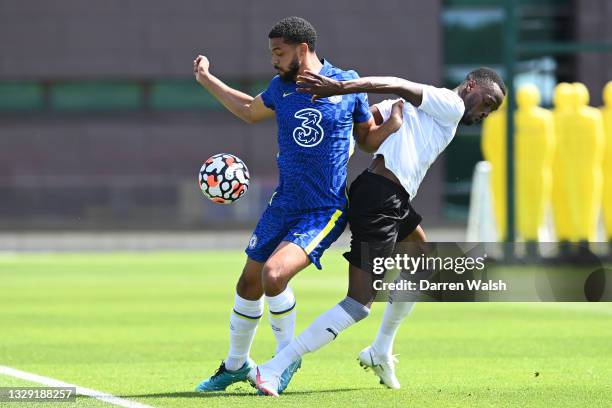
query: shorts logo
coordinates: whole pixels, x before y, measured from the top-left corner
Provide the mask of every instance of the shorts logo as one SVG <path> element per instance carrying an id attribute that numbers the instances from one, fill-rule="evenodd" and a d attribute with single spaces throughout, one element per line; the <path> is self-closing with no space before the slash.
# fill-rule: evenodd
<path id="1" fill-rule="evenodd" d="M 294 117 L 298 119 L 302 120 L 301 126 L 295 128 L 293 132 L 293 138 L 297 144 L 303 147 L 313 147 L 318 145 L 323 140 L 324 132 L 320 124 L 322 116 L 321 112 L 312 108 L 306 108 L 300 110 L 295 113 Z"/>
<path id="2" fill-rule="evenodd" d="M 249 249 L 254 249 L 256 247 L 257 243 L 257 237 L 254 233 L 250 239 L 249 244 L 249 246 L 248 244 Z"/>

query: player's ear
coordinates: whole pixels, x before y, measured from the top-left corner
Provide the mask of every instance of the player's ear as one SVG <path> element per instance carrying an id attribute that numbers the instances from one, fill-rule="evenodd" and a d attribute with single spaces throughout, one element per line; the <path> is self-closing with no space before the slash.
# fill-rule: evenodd
<path id="1" fill-rule="evenodd" d="M 469 92 L 473 91 L 476 86 L 476 81 L 472 79 L 467 81 L 466 86 L 467 91 Z"/>
<path id="2" fill-rule="evenodd" d="M 309 48 L 307 44 L 305 43 L 301 43 L 299 44 L 298 45 L 298 51 L 301 58 L 305 58 L 309 50 Z"/>

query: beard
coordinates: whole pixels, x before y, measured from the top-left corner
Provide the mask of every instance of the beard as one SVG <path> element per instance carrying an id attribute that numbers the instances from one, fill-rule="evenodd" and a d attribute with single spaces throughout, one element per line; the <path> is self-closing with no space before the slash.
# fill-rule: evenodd
<path id="1" fill-rule="evenodd" d="M 460 123 L 464 125 L 468 125 L 468 126 L 473 124 L 474 122 L 474 121 L 470 119 L 467 115 L 465 115 L 461 118 Z"/>
<path id="2" fill-rule="evenodd" d="M 475 121 L 468 115 L 468 110 L 466 110 L 463 115 L 460 121 L 461 124 L 468 125 L 473 125 Z"/>
<path id="3" fill-rule="evenodd" d="M 300 65 L 297 56 L 295 56 L 295 57 L 291 62 L 289 65 L 288 69 L 285 71 L 281 71 L 278 67 L 274 67 L 279 71 L 279 76 L 283 81 L 288 82 L 295 81 L 297 75 L 299 70 Z"/>

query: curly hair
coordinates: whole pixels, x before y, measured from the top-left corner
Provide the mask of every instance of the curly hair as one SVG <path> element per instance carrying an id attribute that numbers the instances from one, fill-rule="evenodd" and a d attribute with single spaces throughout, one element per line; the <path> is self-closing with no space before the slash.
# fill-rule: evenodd
<path id="1" fill-rule="evenodd" d="M 494 83 L 498 85 L 502 92 L 505 97 L 506 93 L 506 86 L 504 82 L 497 72 L 490 68 L 486 67 L 481 67 L 468 73 L 464 81 L 474 80 L 477 84 L 484 85 L 491 85 Z"/>
<path id="2" fill-rule="evenodd" d="M 309 22 L 302 18 L 293 16 L 284 18 L 276 23 L 268 35 L 269 39 L 276 38 L 282 38 L 287 44 L 293 44 L 306 43 L 308 46 L 310 51 L 314 51 L 317 37 L 315 29 Z"/>

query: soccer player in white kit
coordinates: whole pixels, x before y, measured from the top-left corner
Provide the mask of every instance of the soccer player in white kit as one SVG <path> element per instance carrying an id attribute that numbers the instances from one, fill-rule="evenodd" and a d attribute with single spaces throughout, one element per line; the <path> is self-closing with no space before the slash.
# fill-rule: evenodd
<path id="1" fill-rule="evenodd" d="M 350 251 L 343 255 L 349 262 L 349 287 L 347 297 L 320 316 L 271 360 L 253 370 L 249 376 L 261 393 L 277 396 L 278 378 L 285 368 L 305 354 L 315 351 L 335 339 L 341 331 L 368 316 L 376 291 L 373 286 L 374 280 L 381 278 L 373 274 L 373 259 L 391 256 L 398 241 L 426 242 L 425 233 L 419 225 L 422 219 L 411 206 L 410 200 L 414 198 L 427 170 L 453 138 L 459 123 L 469 125 L 480 122 L 501 105 L 506 92 L 504 82 L 495 71 L 484 67 L 470 72 L 462 83 L 454 89 L 439 88 L 392 77 L 367 77 L 346 81 L 337 81 L 309 71 L 298 77 L 298 91 L 312 93 L 313 99 L 360 92 L 394 94 L 408 102 L 403 105 L 403 123 L 399 130 L 386 138 L 374 152 L 374 159 L 369 167 L 350 186 L 348 218 L 352 235 Z M 360 353 L 359 360 L 363 366 L 372 368 L 383 384 L 390 388 L 399 388 L 400 384 L 395 375 L 395 360 L 392 354 L 393 341 L 400 323 L 412 310 L 414 302 L 390 302 L 386 306 L 381 326 L 374 342 Z M 376 123 L 382 123 L 390 117 L 392 105 L 398 100 L 386 100 L 372 107 Z"/>

